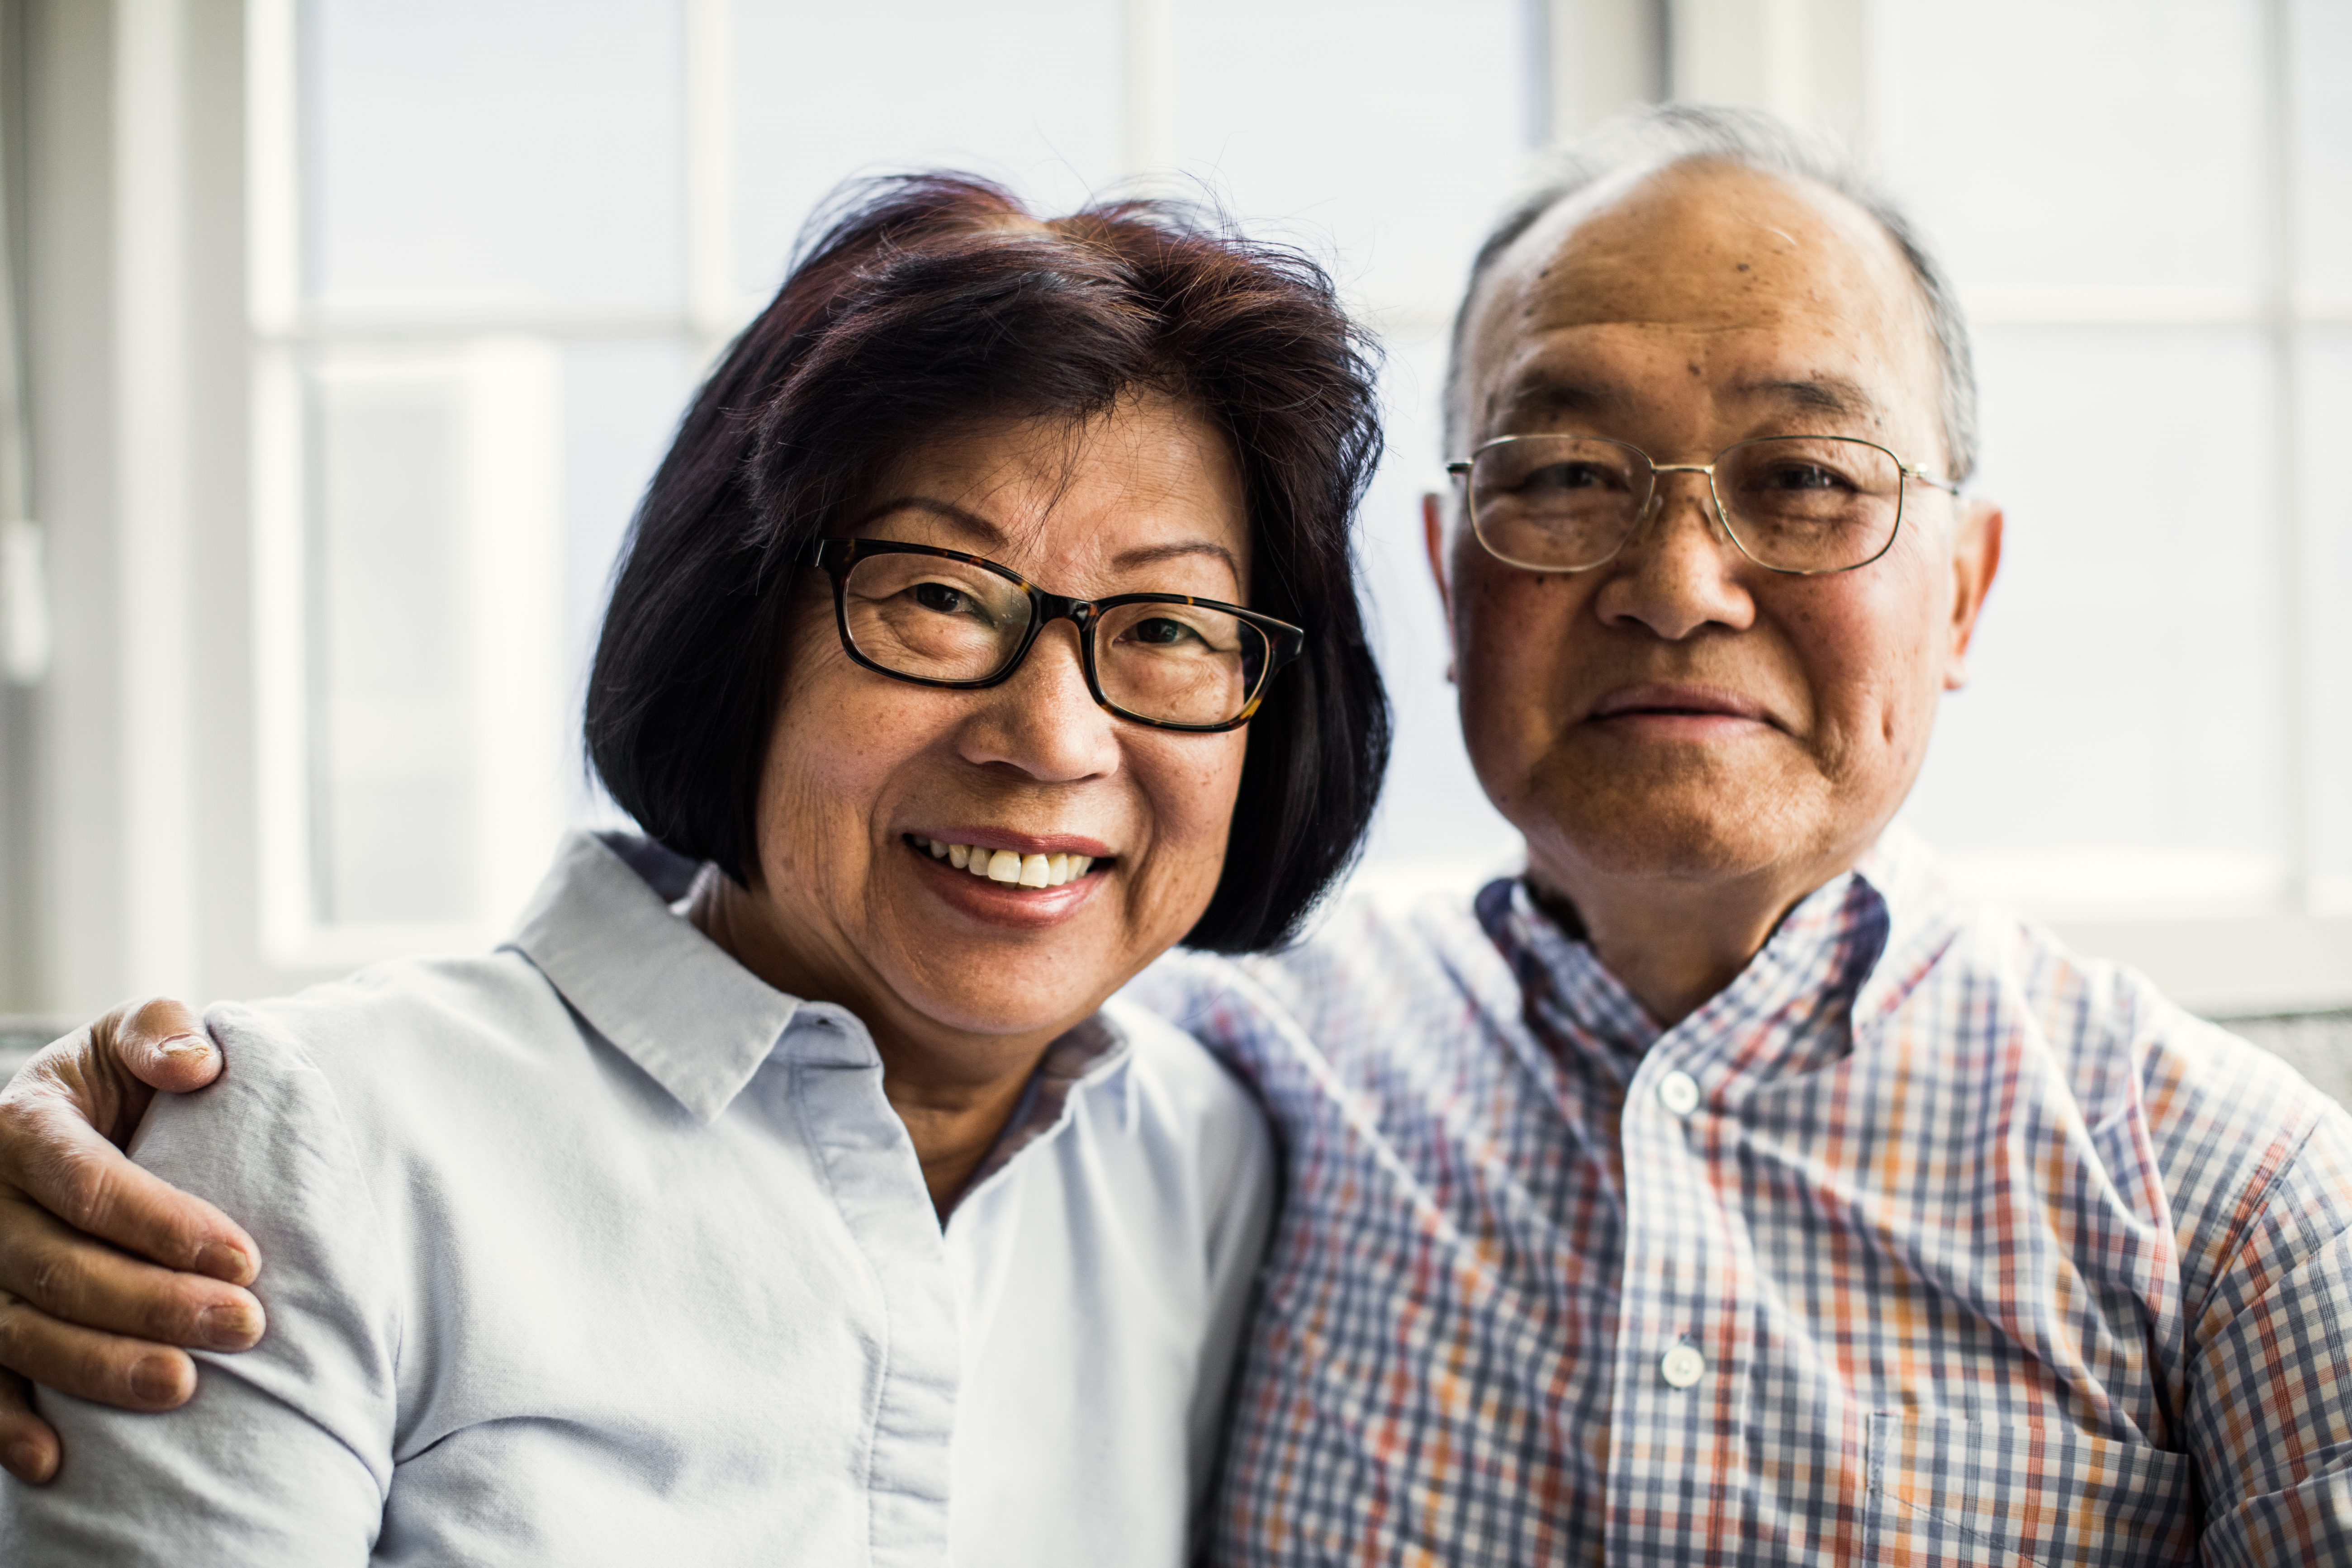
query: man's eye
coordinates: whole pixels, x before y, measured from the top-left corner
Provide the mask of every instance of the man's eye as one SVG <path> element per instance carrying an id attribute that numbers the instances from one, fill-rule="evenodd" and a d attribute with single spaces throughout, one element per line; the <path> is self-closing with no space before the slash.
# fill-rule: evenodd
<path id="1" fill-rule="evenodd" d="M 1538 470 L 1525 481 L 1527 489 L 1557 490 L 1624 488 L 1619 477 L 1601 465 L 1583 462 L 1549 465 Z"/>
<path id="2" fill-rule="evenodd" d="M 1808 464 L 1791 464 L 1777 468 L 1764 477 L 1767 488 L 1784 490 L 1821 490 L 1850 488 L 1843 477 L 1822 466 Z"/>
<path id="3" fill-rule="evenodd" d="M 916 584 L 912 591 L 915 601 L 922 607 L 940 614 L 950 615 L 963 613 L 971 603 L 969 595 L 947 584 L 934 582 L 926 582 Z"/>

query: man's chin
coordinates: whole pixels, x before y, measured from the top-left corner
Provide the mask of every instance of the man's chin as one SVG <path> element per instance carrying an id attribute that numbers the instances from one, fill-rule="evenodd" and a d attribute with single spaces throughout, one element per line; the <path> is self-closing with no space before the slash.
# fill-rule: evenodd
<path id="1" fill-rule="evenodd" d="M 1549 839 L 1570 861 L 1593 874 L 1631 879 L 1723 880 L 1769 875 L 1777 868 L 1815 858 L 1823 834 L 1826 801 L 1810 803 L 1783 783 L 1675 780 L 1628 781 L 1624 788 L 1594 787 L 1588 777 L 1566 788 L 1543 792 L 1534 821 L 1523 826 L 1533 846 Z"/>

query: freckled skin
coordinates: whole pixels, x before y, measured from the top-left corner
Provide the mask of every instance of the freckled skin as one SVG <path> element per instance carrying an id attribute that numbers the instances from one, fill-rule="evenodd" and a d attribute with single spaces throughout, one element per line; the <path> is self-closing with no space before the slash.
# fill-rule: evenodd
<path id="1" fill-rule="evenodd" d="M 1662 476 L 1659 509 L 1614 561 L 1582 573 L 1537 574 L 1495 562 L 1450 507 L 1430 506 L 1431 554 L 1447 600 L 1465 734 L 1479 777 L 1498 807 L 1528 837 L 1534 879 L 1576 905 L 1606 963 L 1662 1020 L 1680 1017 L 1738 972 L 1791 903 L 1852 865 L 1901 805 L 1923 760 L 1940 691 L 1962 683 L 1967 644 L 1999 556 L 2000 513 L 1913 483 L 1894 548 L 1870 567 L 1802 578 L 1769 572 L 1738 553 L 1718 529 L 1703 477 Z M 1737 440 L 1794 432 L 1863 437 L 1931 471 L 1946 468 L 1933 343 L 1905 262 L 1872 219 L 1834 195 L 1744 169 L 1688 164 L 1590 196 L 1542 220 L 1502 259 L 1472 310 L 1461 446 L 1528 430 L 1528 388 L 1558 382 L 1608 386 L 1616 398 L 1537 426 L 1629 441 L 1662 463 L 1703 463 Z M 1633 732 L 1591 712 L 1612 690 L 1655 681 L 1730 689 L 1761 705 L 1766 720 L 1699 739 Z M 1861 390 L 1867 403 L 1830 418 L 1755 384 L 1828 380 Z"/>

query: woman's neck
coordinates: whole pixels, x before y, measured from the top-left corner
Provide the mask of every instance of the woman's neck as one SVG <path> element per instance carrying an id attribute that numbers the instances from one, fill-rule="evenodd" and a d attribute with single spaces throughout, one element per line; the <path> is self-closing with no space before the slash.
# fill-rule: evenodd
<path id="1" fill-rule="evenodd" d="M 866 1024 L 883 1063 L 885 1095 L 909 1132 L 934 1206 L 944 1223 L 948 1211 L 998 1139 L 1056 1031 L 1037 1037 L 969 1036 L 905 1016 L 897 997 L 869 995 L 856 977 L 825 973 L 797 952 L 757 904 L 756 896 L 724 876 L 705 872 L 691 894 L 688 916 L 707 937 L 768 984 L 796 996 L 841 1005 Z"/>

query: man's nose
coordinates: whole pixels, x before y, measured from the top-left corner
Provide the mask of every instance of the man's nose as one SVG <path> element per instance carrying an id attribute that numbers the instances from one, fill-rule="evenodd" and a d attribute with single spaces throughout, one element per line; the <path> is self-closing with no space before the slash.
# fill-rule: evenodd
<path id="1" fill-rule="evenodd" d="M 965 755 L 973 762 L 1003 764 L 1041 781 L 1067 782 L 1115 772 L 1118 763 L 1118 728 L 1121 721 L 1096 702 L 1086 682 L 1078 628 L 1066 618 L 1045 626 L 1019 668 L 1002 685 L 971 694 L 982 702 L 961 738 Z"/>
<path id="2" fill-rule="evenodd" d="M 1633 537 L 1604 570 L 1611 574 L 1596 599 L 1596 610 L 1607 624 L 1639 623 L 1664 640 L 1680 640 L 1711 623 L 1737 630 L 1752 624 L 1755 607 L 1744 580 L 1748 563 L 1719 520 L 1707 475 L 1696 471 L 1661 473 Z"/>

